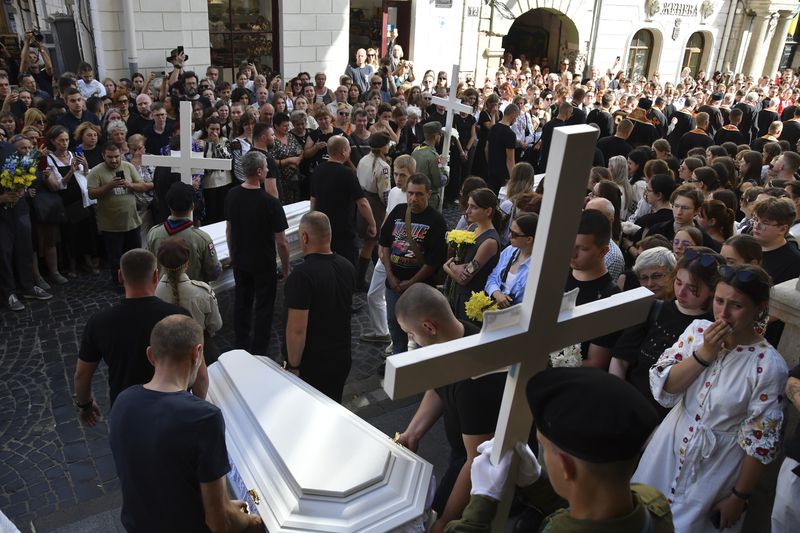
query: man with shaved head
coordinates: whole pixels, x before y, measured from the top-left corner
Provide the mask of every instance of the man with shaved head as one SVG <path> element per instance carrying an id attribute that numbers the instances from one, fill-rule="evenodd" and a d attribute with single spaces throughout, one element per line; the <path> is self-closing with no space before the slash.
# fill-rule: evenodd
<path id="1" fill-rule="evenodd" d="M 625 269 L 625 264 L 624 257 L 619 246 L 612 238 L 609 242 L 609 249 L 604 258 L 605 264 L 610 275 L 614 284 Z M 606 217 L 613 228 L 615 216 L 615 208 L 611 201 L 606 198 L 596 197 L 588 201 L 584 209 L 593 209 L 598 211 Z"/>
<path id="2" fill-rule="evenodd" d="M 355 84 L 359 87 L 363 95 L 367 94 L 370 88 L 370 79 L 375 73 L 373 66 L 367 63 L 367 53 L 365 49 L 359 48 L 355 54 L 355 63 L 346 67 L 344 74 L 352 79 Z"/>
<path id="3" fill-rule="evenodd" d="M 355 285 L 355 269 L 349 261 L 331 250 L 331 226 L 328 217 L 319 211 L 310 211 L 301 218 L 299 226 L 299 238 L 305 258 L 303 263 L 297 266 L 288 277 L 284 290 L 287 310 L 286 336 L 287 368 L 318 390 L 337 402 L 341 402 L 344 387 L 351 365 L 351 313 L 352 297 Z"/>

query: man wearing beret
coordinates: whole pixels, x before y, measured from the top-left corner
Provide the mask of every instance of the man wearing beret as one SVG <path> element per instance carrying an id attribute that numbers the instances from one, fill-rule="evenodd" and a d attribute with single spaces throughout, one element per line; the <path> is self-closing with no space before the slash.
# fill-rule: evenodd
<path id="1" fill-rule="evenodd" d="M 159 247 L 162 241 L 170 237 L 177 236 L 184 238 L 191 250 L 188 268 L 186 273 L 189 279 L 209 283 L 215 281 L 223 271 L 216 253 L 215 246 L 209 234 L 193 225 L 192 214 L 194 207 L 194 190 L 191 185 L 181 182 L 175 182 L 170 188 L 166 196 L 166 201 L 170 211 L 170 216 L 163 224 L 152 227 L 147 236 L 147 247 L 150 252 L 157 256 Z"/>
<path id="2" fill-rule="evenodd" d="M 450 466 L 439 483 L 434 500 L 431 506 L 438 514 L 439 518 L 430 531 L 440 533 L 448 522 L 459 518 L 469 497 L 470 485 L 470 469 L 473 459 L 480 453 L 477 446 L 494 435 L 506 378 L 506 371 L 500 371 L 472 379 L 468 379 L 426 392 L 413 418 L 397 441 L 415 452 L 421 439 L 439 418 L 443 416 L 446 435 L 451 448 Z M 479 333 L 478 328 L 468 322 L 456 318 L 443 294 L 427 284 L 418 283 L 413 285 L 396 301 L 395 314 L 398 322 L 404 331 L 420 346 L 437 344 Z"/>
<path id="3" fill-rule="evenodd" d="M 666 498 L 655 489 L 646 485 L 629 483 L 642 449 L 651 433 L 659 423 L 659 417 L 654 408 L 629 384 L 595 368 L 559 368 L 546 370 L 533 377 L 528 384 L 527 393 L 548 478 L 555 491 L 569 502 L 569 507 L 555 512 L 544 521 L 540 531 L 550 533 L 673 532 L 672 515 Z M 459 521 L 449 522 L 445 533 L 468 533 L 489 532 L 509 469 L 511 450 L 507 451 L 497 466 L 490 463 L 491 444 L 480 445 L 481 455 L 473 461 L 471 498 Z M 518 444 L 515 448 L 521 459 L 516 482 L 528 484 L 520 490 L 524 496 L 537 486 L 538 464 L 525 447 Z"/>
<path id="4" fill-rule="evenodd" d="M 425 139 L 424 143 L 414 149 L 411 155 L 416 162 L 416 168 L 417 172 L 425 175 L 430 180 L 432 193 L 429 199 L 428 204 L 440 213 L 442 209 L 442 192 L 447 181 L 447 177 L 442 167 L 442 159 L 436 149 L 437 144 L 441 138 L 441 123 L 437 121 L 432 121 L 423 124 L 423 131 Z"/>

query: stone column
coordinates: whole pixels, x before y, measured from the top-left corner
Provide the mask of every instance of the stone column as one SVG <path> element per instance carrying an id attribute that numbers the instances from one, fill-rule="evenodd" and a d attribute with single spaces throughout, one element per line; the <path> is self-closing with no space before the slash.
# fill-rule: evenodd
<path id="1" fill-rule="evenodd" d="M 764 65 L 765 58 L 767 53 L 767 37 L 770 15 L 760 13 L 755 16 L 749 44 L 742 69 L 744 74 L 756 77 L 761 75 Z"/>
<path id="2" fill-rule="evenodd" d="M 763 74 L 772 77 L 777 72 L 787 38 L 789 26 L 793 16 L 793 12 L 789 11 L 780 11 L 775 31 L 770 44 L 769 49 L 764 68 Z"/>

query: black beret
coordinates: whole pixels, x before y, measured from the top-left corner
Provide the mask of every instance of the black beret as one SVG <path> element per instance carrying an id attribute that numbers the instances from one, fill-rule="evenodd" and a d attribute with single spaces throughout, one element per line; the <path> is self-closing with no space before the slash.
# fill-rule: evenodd
<path id="1" fill-rule="evenodd" d="M 194 188 L 190 185 L 179 181 L 172 184 L 166 195 L 166 201 L 170 210 L 177 213 L 183 213 L 188 211 L 192 208 L 194 200 Z"/>
<path id="2" fill-rule="evenodd" d="M 651 109 L 653 104 L 652 100 L 645 98 L 641 98 L 638 103 L 638 107 L 643 109 L 645 110 L 649 110 Z"/>
<path id="3" fill-rule="evenodd" d="M 632 459 L 638 456 L 650 435 L 660 422 L 660 418 L 656 410 L 642 394 L 630 384 L 600 369 L 588 368 L 556 368 L 543 371 L 533 377 L 527 385 L 527 395 L 537 429 L 559 449 L 577 458 L 592 463 L 606 463 Z"/>
<path id="4" fill-rule="evenodd" d="M 381 148 L 389 144 L 390 138 L 388 134 L 384 132 L 378 132 L 371 135 L 368 139 L 368 143 L 371 148 Z"/>

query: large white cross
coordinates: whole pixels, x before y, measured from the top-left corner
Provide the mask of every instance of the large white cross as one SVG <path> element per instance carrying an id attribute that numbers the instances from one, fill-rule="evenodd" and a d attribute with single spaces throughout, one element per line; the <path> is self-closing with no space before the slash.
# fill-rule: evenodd
<path id="1" fill-rule="evenodd" d="M 504 451 L 518 441 L 527 442 L 533 418 L 526 399 L 526 385 L 531 377 L 546 367 L 550 352 L 644 321 L 654 295 L 648 289 L 640 288 L 576 307 L 569 305 L 562 307 L 563 289 L 580 219 L 586 179 L 589 173 L 598 132 L 585 124 L 554 129 L 543 198 L 524 298 L 521 304 L 499 311 L 486 313 L 480 334 L 391 356 L 387 360 L 384 387 L 390 398 L 403 397 L 510 366 L 496 429 L 492 460 L 495 465 Z M 513 492 L 507 484 L 493 527 L 494 532 L 503 532 Z M 517 467 L 516 457 L 512 464 L 512 474 Z"/>
<path id="2" fill-rule="evenodd" d="M 445 108 L 447 112 L 444 126 L 445 130 L 442 153 L 442 157 L 444 166 L 449 168 L 450 147 L 452 135 L 452 125 L 455 112 L 473 113 L 473 109 L 469 106 L 461 103 L 457 95 L 458 74 L 459 70 L 458 65 L 453 65 L 452 70 L 449 95 L 448 98 L 443 98 L 432 95 L 432 103 Z"/>
<path id="3" fill-rule="evenodd" d="M 192 169 L 206 170 L 231 170 L 231 159 L 205 158 L 202 153 L 192 151 L 192 130 L 191 126 L 192 104 L 187 101 L 180 101 L 180 145 L 181 149 L 179 155 L 173 155 L 167 156 L 146 154 L 142 156 L 142 164 L 150 166 L 163 167 L 179 167 L 182 182 L 192 184 Z"/>

